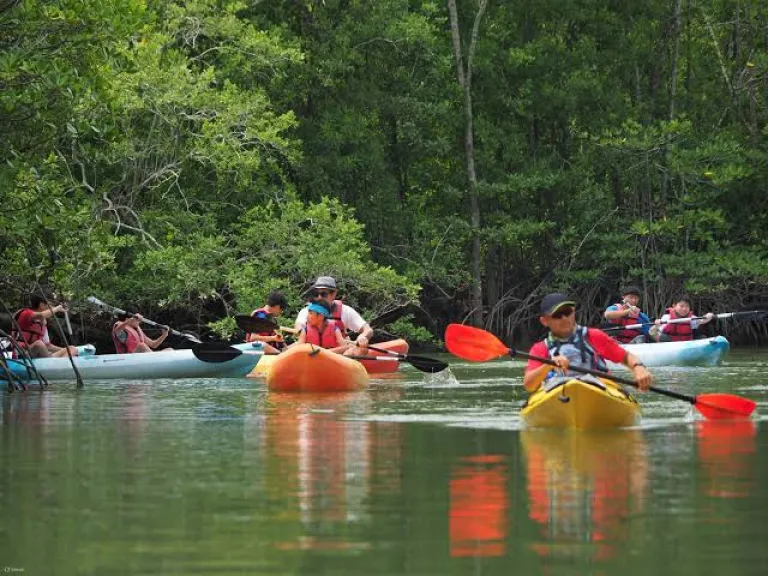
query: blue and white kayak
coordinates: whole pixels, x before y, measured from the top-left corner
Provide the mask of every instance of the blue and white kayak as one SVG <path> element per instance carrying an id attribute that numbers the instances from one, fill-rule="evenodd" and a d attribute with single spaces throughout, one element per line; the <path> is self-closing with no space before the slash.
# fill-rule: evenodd
<path id="1" fill-rule="evenodd" d="M 229 377 L 236 378 L 245 377 L 255 367 L 262 356 L 258 354 L 243 354 L 225 362 L 205 362 L 196 358 L 191 350 L 175 350 L 163 352 L 124 354 L 86 355 L 73 357 L 73 362 L 84 380 L 122 379 L 140 380 L 212 377 L 218 378 Z M 76 380 L 69 357 L 62 358 L 40 358 L 31 360 L 32 364 L 42 377 L 49 381 Z M 28 371 L 26 361 L 20 360 L 7 360 L 9 368 L 24 380 L 36 379 L 34 371 Z"/>
<path id="2" fill-rule="evenodd" d="M 728 340 L 722 336 L 686 341 L 640 344 L 625 344 L 621 346 L 636 356 L 647 366 L 715 366 L 719 364 L 730 347 Z M 609 363 L 612 369 L 620 365 Z"/>

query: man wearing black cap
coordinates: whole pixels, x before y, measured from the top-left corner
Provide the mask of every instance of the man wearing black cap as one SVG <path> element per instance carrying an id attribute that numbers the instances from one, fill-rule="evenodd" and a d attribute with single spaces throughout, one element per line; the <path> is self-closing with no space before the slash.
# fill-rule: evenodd
<path id="1" fill-rule="evenodd" d="M 628 286 L 621 290 L 622 302 L 611 305 L 604 311 L 604 316 L 608 323 L 618 327 L 636 324 L 644 324 L 639 328 L 629 329 L 625 328 L 612 334 L 620 343 L 642 343 L 648 341 L 647 336 L 652 325 L 650 318 L 640 310 L 639 305 L 641 296 L 640 291 L 636 286 Z"/>
<path id="2" fill-rule="evenodd" d="M 635 381 L 641 390 L 647 390 L 652 382 L 652 376 L 638 358 L 625 350 L 601 330 L 581 326 L 576 323 L 576 303 L 561 293 L 548 294 L 541 302 L 540 322 L 549 329 L 549 333 L 545 339 L 534 344 L 528 353 L 535 356 L 550 358 L 556 362 L 559 371 L 566 375 L 578 375 L 574 372 L 569 373 L 569 367 L 574 366 L 592 370 L 607 371 L 606 360 L 626 365 L 633 373 Z M 553 366 L 530 359 L 527 364 L 524 379 L 524 387 L 530 392 L 536 391 L 549 376 L 553 375 Z"/>
<path id="3" fill-rule="evenodd" d="M 354 345 L 364 348 L 368 346 L 369 342 L 373 335 L 373 330 L 370 326 L 355 309 L 345 304 L 340 300 L 336 299 L 338 292 L 337 284 L 334 278 L 329 276 L 319 276 L 308 291 L 312 300 L 324 300 L 331 308 L 331 320 L 336 322 L 344 335 L 347 330 L 358 333 Z M 299 313 L 295 322 L 295 328 L 300 331 L 306 326 L 308 318 L 308 310 L 306 306 Z M 349 351 L 354 354 L 354 349 Z"/>

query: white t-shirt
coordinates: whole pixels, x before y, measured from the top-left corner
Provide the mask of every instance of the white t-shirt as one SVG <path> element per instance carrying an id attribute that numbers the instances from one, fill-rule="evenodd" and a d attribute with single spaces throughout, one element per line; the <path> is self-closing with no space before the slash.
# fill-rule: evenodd
<path id="1" fill-rule="evenodd" d="M 659 320 L 663 323 L 660 327 L 662 332 L 665 332 L 668 327 L 673 324 L 667 323 L 672 319 L 669 313 L 663 315 Z M 692 330 L 696 330 L 699 326 L 700 322 L 699 320 L 691 319 L 690 324 Z M 674 322 L 674 324 L 679 324 L 685 322 Z"/>
<path id="2" fill-rule="evenodd" d="M 347 329 L 354 332 L 359 332 L 367 323 L 357 311 L 351 307 L 343 303 L 341 319 Z M 306 326 L 308 318 L 308 308 L 304 307 L 299 313 L 296 320 L 295 325 Z"/>

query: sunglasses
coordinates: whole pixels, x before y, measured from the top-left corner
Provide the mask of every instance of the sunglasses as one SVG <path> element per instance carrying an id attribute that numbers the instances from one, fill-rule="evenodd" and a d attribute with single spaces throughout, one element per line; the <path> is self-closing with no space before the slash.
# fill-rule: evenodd
<path id="1" fill-rule="evenodd" d="M 550 315 L 554 319 L 561 319 L 565 317 L 571 316 L 575 311 L 575 307 L 566 307 L 559 309 Z"/>
<path id="2" fill-rule="evenodd" d="M 331 294 L 331 292 L 327 291 L 315 291 L 314 294 L 315 297 L 320 297 L 324 298 Z"/>

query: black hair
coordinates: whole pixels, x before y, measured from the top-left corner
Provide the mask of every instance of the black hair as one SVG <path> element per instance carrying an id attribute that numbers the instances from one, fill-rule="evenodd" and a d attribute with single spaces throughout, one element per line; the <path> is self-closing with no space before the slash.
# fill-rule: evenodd
<path id="1" fill-rule="evenodd" d="M 283 310 L 287 310 L 287 301 L 283 293 L 279 291 L 274 291 L 269 294 L 267 301 L 267 305 L 272 306 L 279 306 Z"/>
<path id="2" fill-rule="evenodd" d="M 34 293 L 30 295 L 30 307 L 33 309 L 37 309 L 40 304 L 48 304 L 48 299 L 44 294 L 40 293 Z"/>
<path id="3" fill-rule="evenodd" d="M 120 321 L 124 321 L 132 317 L 137 313 L 137 309 L 132 306 L 126 306 L 125 310 L 116 314 L 117 319 Z"/>
<path id="4" fill-rule="evenodd" d="M 637 296 L 640 297 L 641 295 L 640 289 L 636 286 L 634 285 L 630 285 L 625 287 L 621 290 L 621 296 L 626 296 L 624 295 L 632 294 Z"/>
<path id="5" fill-rule="evenodd" d="M 691 306 L 691 301 L 690 297 L 686 294 L 680 294 L 676 299 L 674 303 L 676 304 L 680 302 L 684 302 L 688 303 L 689 307 Z"/>

